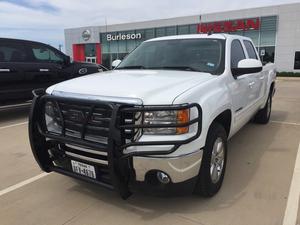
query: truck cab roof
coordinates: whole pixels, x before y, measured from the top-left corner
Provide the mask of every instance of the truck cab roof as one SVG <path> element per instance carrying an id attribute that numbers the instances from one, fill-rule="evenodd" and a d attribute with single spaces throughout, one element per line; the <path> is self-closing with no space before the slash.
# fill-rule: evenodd
<path id="1" fill-rule="evenodd" d="M 223 40 L 230 39 L 239 39 L 250 40 L 252 39 L 242 36 L 238 35 L 234 35 L 223 33 L 219 33 L 217 34 L 195 34 L 181 35 L 167 36 L 163 37 L 155 38 L 145 41 L 146 42 L 158 41 L 171 40 L 190 39 L 219 39 Z"/>

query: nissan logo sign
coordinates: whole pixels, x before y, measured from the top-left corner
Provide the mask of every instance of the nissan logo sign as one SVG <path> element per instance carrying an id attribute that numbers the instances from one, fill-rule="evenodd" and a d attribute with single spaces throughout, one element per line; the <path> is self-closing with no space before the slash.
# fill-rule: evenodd
<path id="1" fill-rule="evenodd" d="M 91 32 L 89 30 L 85 30 L 84 32 L 83 30 L 82 37 L 84 40 L 84 41 L 88 41 L 91 37 Z"/>

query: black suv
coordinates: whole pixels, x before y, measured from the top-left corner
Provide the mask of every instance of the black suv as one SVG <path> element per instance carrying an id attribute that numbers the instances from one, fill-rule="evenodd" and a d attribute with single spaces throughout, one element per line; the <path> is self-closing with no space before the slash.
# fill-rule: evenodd
<path id="1" fill-rule="evenodd" d="M 71 58 L 58 50 L 48 45 L 42 43 L 30 41 L 12 39 L 0 38 L 0 105 L 8 103 L 12 101 L 19 101 L 30 100 L 32 97 L 32 89 L 45 88 L 59 82 L 80 76 L 108 70 L 101 65 L 88 63 L 71 62 Z"/>

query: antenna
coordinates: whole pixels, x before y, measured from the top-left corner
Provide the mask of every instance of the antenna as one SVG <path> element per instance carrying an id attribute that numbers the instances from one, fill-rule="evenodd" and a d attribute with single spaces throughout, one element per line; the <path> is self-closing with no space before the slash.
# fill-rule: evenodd
<path id="1" fill-rule="evenodd" d="M 107 34 L 108 26 L 107 21 L 107 17 L 105 15 L 105 22 L 106 32 Z"/>
<path id="2" fill-rule="evenodd" d="M 201 34 L 202 33 L 201 30 L 202 19 L 202 15 L 200 13 L 199 18 L 199 31 L 197 31 Z"/>

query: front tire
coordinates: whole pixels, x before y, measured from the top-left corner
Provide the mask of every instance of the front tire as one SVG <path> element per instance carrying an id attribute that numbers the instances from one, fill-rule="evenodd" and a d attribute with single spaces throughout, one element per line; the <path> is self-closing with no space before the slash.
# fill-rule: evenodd
<path id="1" fill-rule="evenodd" d="M 227 155 L 227 134 L 223 126 L 218 123 L 213 123 L 209 129 L 207 137 L 206 144 L 203 151 L 203 156 L 200 171 L 198 177 L 198 181 L 194 191 L 195 193 L 204 197 L 211 197 L 215 195 L 221 188 L 224 177 L 226 167 Z"/>
<path id="2" fill-rule="evenodd" d="M 272 106 L 272 95 L 270 91 L 270 95 L 269 93 L 268 99 L 265 106 L 264 107 L 264 108 L 257 112 L 257 113 L 254 118 L 254 122 L 261 124 L 267 124 L 269 122 L 271 114 Z"/>

